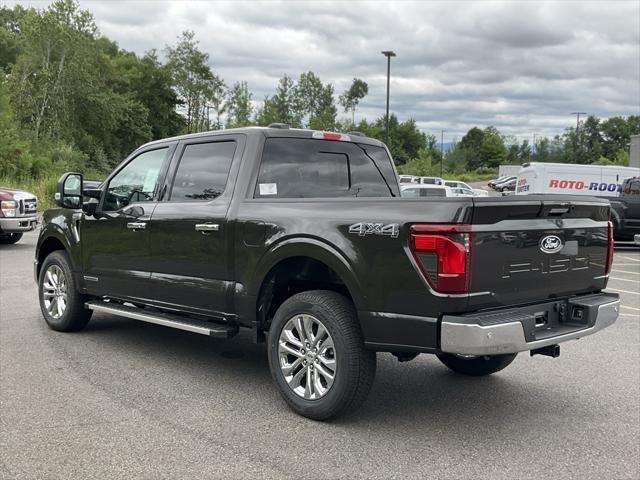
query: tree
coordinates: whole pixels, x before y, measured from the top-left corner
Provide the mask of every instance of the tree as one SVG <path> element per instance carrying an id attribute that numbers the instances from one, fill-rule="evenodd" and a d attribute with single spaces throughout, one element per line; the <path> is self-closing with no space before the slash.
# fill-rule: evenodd
<path id="1" fill-rule="evenodd" d="M 209 65 L 209 55 L 199 50 L 194 31 L 184 31 L 175 46 L 166 48 L 168 61 L 167 65 L 172 76 L 173 82 L 181 104 L 186 107 L 186 124 L 188 132 L 197 131 L 206 128 L 205 111 L 208 100 L 217 103 L 219 108 L 224 85 L 221 79 L 213 73 Z"/>
<path id="2" fill-rule="evenodd" d="M 352 124 L 355 124 L 355 112 L 359 103 L 368 93 L 368 84 L 364 81 L 355 77 L 351 85 L 339 98 L 340 105 L 343 106 L 345 112 L 351 111 L 352 115 Z"/>
<path id="3" fill-rule="evenodd" d="M 313 72 L 309 71 L 301 75 L 296 87 L 298 99 L 298 103 L 306 120 L 305 125 L 309 128 L 320 130 L 334 130 L 336 125 L 337 108 L 335 107 L 333 86 L 329 84 L 324 85 L 320 79 Z"/>
<path id="4" fill-rule="evenodd" d="M 248 88 L 247 81 L 235 83 L 233 87 L 227 93 L 227 128 L 233 128 L 251 125 L 251 120 L 253 109 L 252 102 L 251 104 L 252 95 Z"/>
<path id="5" fill-rule="evenodd" d="M 78 4 L 71 0 L 56 0 L 44 11 L 38 14 L 32 13 L 24 16 L 20 35 L 23 49 L 12 69 L 12 80 L 11 87 L 15 111 L 20 113 L 20 122 L 32 128 L 36 142 L 44 132 L 58 137 L 73 119 L 73 110 L 79 95 L 93 86 L 86 79 L 91 73 L 89 66 L 93 64 L 94 41 L 97 31 L 92 15 L 87 10 L 80 10 Z"/>
<path id="6" fill-rule="evenodd" d="M 257 123 L 265 127 L 271 123 L 284 123 L 289 125 L 294 128 L 302 128 L 302 123 L 303 109 L 300 103 L 300 98 L 297 92 L 295 83 L 288 75 L 284 75 L 280 80 L 275 94 L 272 97 L 266 96 L 262 107 L 257 114 Z"/>
<path id="7" fill-rule="evenodd" d="M 480 162 L 479 167 L 492 168 L 496 168 L 503 162 L 505 155 L 505 146 L 502 137 L 495 131 L 487 129 L 484 134 L 480 151 Z"/>
<path id="8" fill-rule="evenodd" d="M 28 159 L 24 155 L 27 147 L 26 143 L 20 138 L 18 127 L 10 104 L 8 98 L 6 86 L 6 76 L 0 68 L 0 137 L 2 140 L 0 143 L 0 176 L 18 176 L 26 173 L 30 171 L 30 164 Z"/>

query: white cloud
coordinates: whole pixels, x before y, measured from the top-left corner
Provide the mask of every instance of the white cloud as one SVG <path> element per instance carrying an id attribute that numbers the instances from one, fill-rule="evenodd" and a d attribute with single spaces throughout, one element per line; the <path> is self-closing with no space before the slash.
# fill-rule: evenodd
<path id="1" fill-rule="evenodd" d="M 180 1 L 94 2 L 81 0 L 81 6 L 92 11 L 100 31 L 125 49 L 140 53 L 153 48 L 160 50 L 174 42 L 183 29 L 194 30 L 203 50 L 210 54 L 214 70 L 229 84 L 246 79 L 257 101 L 273 91 L 278 79 L 285 73 L 294 76 L 311 69 L 325 81 L 335 84 L 337 94 L 344 90 L 354 76 L 368 81 L 370 95 L 363 100 L 359 113 L 372 119 L 384 113 L 386 64 L 380 50 L 393 49 L 399 55 L 392 60 L 391 110 L 402 119 L 415 117 L 420 127 L 435 134 L 444 128 L 449 138 L 461 136 L 469 127 L 495 125 L 505 133 L 525 138 L 534 133 L 552 135 L 575 123 L 569 112 L 578 110 L 601 116 L 640 114 L 640 1 L 544 2 L 488 1 L 438 2 L 226 2 Z M 19 2 L 42 7 L 47 3 Z"/>

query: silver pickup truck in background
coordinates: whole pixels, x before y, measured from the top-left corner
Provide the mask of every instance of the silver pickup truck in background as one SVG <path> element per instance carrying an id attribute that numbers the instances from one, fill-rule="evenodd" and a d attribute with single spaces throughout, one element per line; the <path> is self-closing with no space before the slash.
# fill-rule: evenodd
<path id="1" fill-rule="evenodd" d="M 14 244 L 20 240 L 24 232 L 31 231 L 35 229 L 38 223 L 37 210 L 37 198 L 34 194 L 27 192 L 8 188 L 0 187 L 0 244 Z"/>

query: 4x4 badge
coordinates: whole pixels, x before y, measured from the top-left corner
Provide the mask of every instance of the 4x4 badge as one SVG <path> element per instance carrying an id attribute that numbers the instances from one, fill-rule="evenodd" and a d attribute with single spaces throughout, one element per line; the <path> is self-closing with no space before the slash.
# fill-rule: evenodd
<path id="1" fill-rule="evenodd" d="M 360 222 L 349 226 L 349 234 L 356 234 L 360 236 L 371 235 L 376 235 L 389 236 L 396 239 L 399 235 L 399 225 L 395 224 L 371 223 Z"/>
<path id="2" fill-rule="evenodd" d="M 550 235 L 541 239 L 540 244 L 540 250 L 545 253 L 551 254 L 562 250 L 563 246 L 561 239 L 555 235 Z"/>

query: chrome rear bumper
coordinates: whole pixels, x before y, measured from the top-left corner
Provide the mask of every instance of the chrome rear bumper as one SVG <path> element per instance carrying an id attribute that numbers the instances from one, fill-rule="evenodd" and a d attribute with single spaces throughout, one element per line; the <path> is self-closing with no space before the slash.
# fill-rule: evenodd
<path id="1" fill-rule="evenodd" d="M 543 304 L 530 306 L 525 309 L 513 309 L 475 316 L 443 316 L 441 326 L 440 348 L 442 352 L 469 355 L 492 355 L 514 353 L 537 349 L 593 334 L 613 324 L 618 316 L 620 300 L 618 294 L 602 293 L 601 294 L 578 297 L 562 302 L 550 302 Z M 575 308 L 583 312 L 578 322 L 574 317 Z M 549 323 L 537 325 L 538 320 L 545 317 Z"/>

